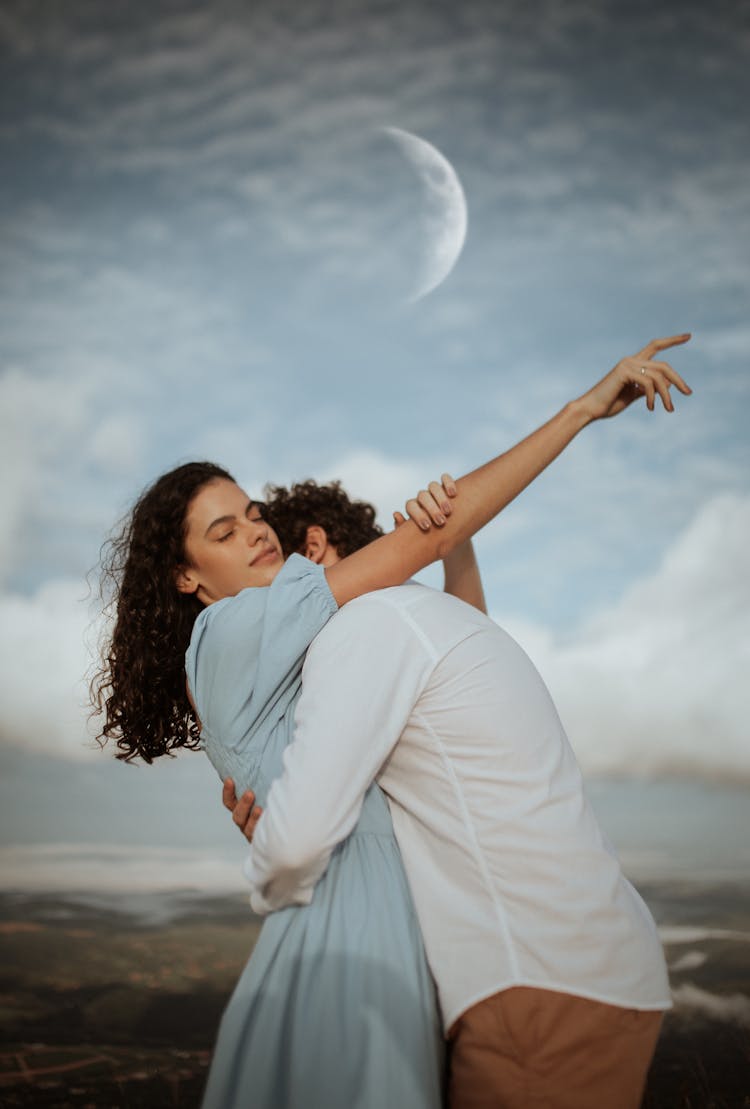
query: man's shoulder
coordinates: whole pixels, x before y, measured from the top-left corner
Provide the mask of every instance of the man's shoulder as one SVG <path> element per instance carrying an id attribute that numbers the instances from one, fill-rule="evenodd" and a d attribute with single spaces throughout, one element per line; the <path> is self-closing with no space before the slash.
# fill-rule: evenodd
<path id="1" fill-rule="evenodd" d="M 410 581 L 402 585 L 369 592 L 343 605 L 333 616 L 317 636 L 316 640 L 330 641 L 347 634 L 358 635 L 365 626 L 371 630 L 378 625 L 392 630 L 400 626 L 406 626 L 419 621 L 419 613 L 434 603 L 436 598 L 441 598 L 445 594 L 416 582 Z"/>
<path id="2" fill-rule="evenodd" d="M 350 613 L 361 613 L 377 608 L 386 608 L 405 611 L 421 605 L 435 603 L 436 598 L 440 598 L 444 596 L 443 592 L 409 579 L 405 584 L 368 592 L 346 604 L 338 613 L 343 615 L 348 609 Z"/>
<path id="3" fill-rule="evenodd" d="M 432 598 L 441 598 L 445 595 L 413 581 L 403 585 L 370 592 L 343 605 L 319 632 L 308 649 L 305 667 L 329 665 L 333 660 L 350 668 L 363 667 L 369 670 L 382 664 L 386 669 L 397 659 L 408 657 L 411 666 L 420 667 L 435 656 L 428 627 L 435 622 L 435 615 L 431 621 L 427 612 L 432 610 Z"/>

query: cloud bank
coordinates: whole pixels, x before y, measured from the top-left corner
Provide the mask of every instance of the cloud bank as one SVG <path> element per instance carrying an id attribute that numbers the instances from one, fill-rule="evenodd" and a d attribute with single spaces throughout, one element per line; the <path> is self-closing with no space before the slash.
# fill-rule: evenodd
<path id="1" fill-rule="evenodd" d="M 750 536 L 750 499 L 727 493 L 707 501 L 666 553 L 658 571 L 635 582 L 621 598 L 599 611 L 564 641 L 542 626 L 497 620 L 519 639 L 551 688 L 584 771 L 590 775 L 631 775 L 647 777 L 671 774 L 750 781 L 750 743 L 747 727 L 746 676 L 750 667 L 750 637 L 747 626 L 750 586 L 745 568 Z M 90 665 L 89 644 L 95 636 L 79 582 L 59 580 L 48 583 L 28 597 L 7 594 L 0 598 L 0 733 L 4 742 L 65 758 L 91 757 L 84 712 L 85 689 L 81 679 Z M 352 455 L 342 466 L 354 487 L 368 494 L 367 455 Z M 394 462 L 391 477 L 401 490 L 404 478 L 415 479 Z"/>
<path id="2" fill-rule="evenodd" d="M 538 625 L 505 624 L 530 654 L 550 687 L 584 771 L 593 775 L 626 774 L 645 777 L 674 773 L 750 781 L 750 740 L 747 709 L 747 675 L 750 670 L 750 634 L 746 617 L 750 607 L 750 582 L 746 570 L 750 533 L 750 498 L 726 493 L 707 502 L 667 552 L 658 571 L 635 582 L 619 600 L 594 615 L 574 634 L 562 641 Z"/>
<path id="3" fill-rule="evenodd" d="M 86 642 L 93 632 L 86 605 L 82 602 L 84 587 L 80 581 L 60 580 L 47 583 L 31 596 L 8 594 L 0 597 L 0 736 L 5 743 L 65 758 L 90 757 L 93 742 L 88 737 L 85 711 L 86 689 L 84 677 L 90 667 L 90 657 Z"/>
<path id="4" fill-rule="evenodd" d="M 740 994 L 726 996 L 713 994 L 690 983 L 686 983 L 673 990 L 673 1001 L 678 1012 L 705 1017 L 750 1028 L 750 997 Z"/>
<path id="5" fill-rule="evenodd" d="M 0 848 L 0 888 L 13 891 L 32 892 L 40 890 L 70 894 L 82 891 L 109 892 L 157 892 L 193 890 L 205 895 L 247 894 L 247 887 L 237 858 L 231 855 L 177 848 L 120 846 L 111 844 L 92 846 L 77 844 L 16 845 Z"/>

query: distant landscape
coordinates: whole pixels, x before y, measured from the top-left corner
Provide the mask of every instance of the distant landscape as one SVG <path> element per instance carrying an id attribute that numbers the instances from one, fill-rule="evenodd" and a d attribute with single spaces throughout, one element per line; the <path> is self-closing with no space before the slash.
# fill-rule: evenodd
<path id="1" fill-rule="evenodd" d="M 261 926 L 250 914 L 244 898 L 206 898 L 190 893 L 106 898 L 4 893 L 0 898 L 0 948 L 3 968 L 0 983 L 0 1101 L 5 1107 L 121 1109 L 198 1107 L 221 1011 Z M 676 1009 L 668 1016 L 649 1083 L 644 1109 L 739 1109 L 750 1104 L 750 888 L 735 884 L 708 886 L 670 883 L 641 888 L 661 928 L 671 970 Z"/>

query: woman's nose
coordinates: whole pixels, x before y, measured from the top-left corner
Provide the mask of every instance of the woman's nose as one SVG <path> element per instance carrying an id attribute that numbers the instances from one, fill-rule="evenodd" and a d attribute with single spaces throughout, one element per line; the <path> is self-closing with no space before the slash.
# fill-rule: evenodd
<path id="1" fill-rule="evenodd" d="M 252 521 L 247 521 L 248 525 L 247 537 L 249 545 L 254 545 L 259 542 L 264 542 L 268 536 L 268 524 L 264 521 Z"/>

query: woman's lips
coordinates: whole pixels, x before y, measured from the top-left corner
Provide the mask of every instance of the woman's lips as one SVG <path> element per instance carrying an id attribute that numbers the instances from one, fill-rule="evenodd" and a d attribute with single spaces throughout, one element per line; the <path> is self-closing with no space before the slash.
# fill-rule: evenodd
<path id="1" fill-rule="evenodd" d="M 250 564 L 254 566 L 260 563 L 270 562 L 275 560 L 280 557 L 279 552 L 273 547 L 269 546 L 261 553 L 254 558 Z"/>

